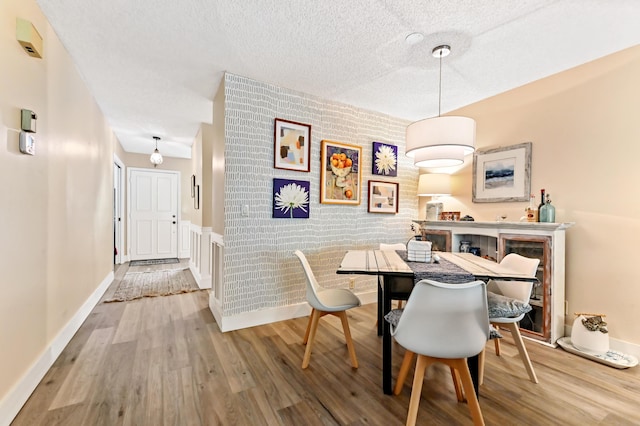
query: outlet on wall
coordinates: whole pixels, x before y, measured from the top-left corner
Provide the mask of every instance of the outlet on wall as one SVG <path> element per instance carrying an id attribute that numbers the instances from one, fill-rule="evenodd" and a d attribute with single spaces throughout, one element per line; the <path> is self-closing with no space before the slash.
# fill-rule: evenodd
<path id="1" fill-rule="evenodd" d="M 352 291 L 355 287 L 355 278 L 351 277 L 349 279 L 349 289 L 352 289 Z"/>

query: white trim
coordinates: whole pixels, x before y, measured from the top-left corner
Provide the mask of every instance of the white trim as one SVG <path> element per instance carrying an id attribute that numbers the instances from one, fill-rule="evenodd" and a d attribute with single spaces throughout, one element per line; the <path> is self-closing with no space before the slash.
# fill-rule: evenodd
<path id="1" fill-rule="evenodd" d="M 181 259 L 186 258 L 190 258 L 190 254 L 191 222 L 189 221 L 181 221 L 179 226 L 180 228 L 178 245 L 178 257 Z"/>
<path id="2" fill-rule="evenodd" d="M 40 356 L 0 402 L 0 426 L 8 426 L 18 413 L 47 372 L 97 304 L 115 278 L 112 270 L 88 298 Z"/>
<path id="3" fill-rule="evenodd" d="M 210 294 L 209 306 L 219 327 L 222 332 L 230 331 L 287 320 L 300 317 L 309 316 L 311 309 L 306 301 L 294 305 L 260 310 L 227 317 L 222 316 L 222 308 L 218 300 Z M 377 291 L 369 291 L 358 295 L 363 304 L 373 303 L 377 302 Z"/>
<path id="4" fill-rule="evenodd" d="M 117 263 L 121 264 L 125 262 L 123 252 L 124 254 L 124 244 L 125 240 L 124 235 L 124 230 L 126 226 L 125 201 L 126 183 L 126 167 L 124 163 L 114 152 L 113 157 L 113 162 L 120 167 L 121 171 L 120 179 L 120 183 L 119 204 L 120 210 L 119 212 L 121 220 L 120 225 L 120 231 L 119 240 L 121 244 L 121 247 L 118 247 L 118 254 L 116 258 Z"/>

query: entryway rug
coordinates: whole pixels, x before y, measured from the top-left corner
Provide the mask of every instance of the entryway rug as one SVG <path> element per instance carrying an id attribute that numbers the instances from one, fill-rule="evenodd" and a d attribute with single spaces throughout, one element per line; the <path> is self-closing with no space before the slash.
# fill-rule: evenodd
<path id="1" fill-rule="evenodd" d="M 129 266 L 140 266 L 149 265 L 164 264 L 168 264 L 179 263 L 179 259 L 177 258 L 167 258 L 166 259 L 162 259 L 140 260 L 136 260 L 130 261 Z"/>
<path id="2" fill-rule="evenodd" d="M 184 269 L 175 269 L 140 272 L 127 272 L 122 279 L 118 287 L 111 298 L 104 300 L 105 303 L 127 301 L 139 299 L 145 297 L 152 297 L 172 295 L 191 292 L 200 290 L 193 280 L 188 280 L 190 272 L 187 267 Z"/>

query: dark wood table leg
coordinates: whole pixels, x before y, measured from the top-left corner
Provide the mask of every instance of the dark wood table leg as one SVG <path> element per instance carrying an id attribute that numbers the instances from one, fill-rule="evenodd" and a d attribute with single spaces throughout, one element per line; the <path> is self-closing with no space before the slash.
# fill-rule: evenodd
<path id="1" fill-rule="evenodd" d="M 477 398 L 480 398 L 478 381 L 479 379 L 479 355 L 467 358 L 467 363 L 473 383 Z"/>
<path id="2" fill-rule="evenodd" d="M 377 335 L 382 337 L 383 333 L 383 324 L 384 320 L 383 305 L 383 290 L 382 286 L 380 282 L 380 278 L 378 275 L 378 283 L 377 306 L 377 316 L 378 320 Z"/>
<path id="3" fill-rule="evenodd" d="M 383 392 L 388 395 L 392 395 L 392 337 L 390 331 L 390 325 L 383 317 L 381 321 L 383 324 L 383 351 L 382 358 Z M 383 304 L 383 313 L 382 317 L 391 310 L 391 301 L 390 297 L 391 291 L 391 284 L 392 278 L 384 275 Z"/>

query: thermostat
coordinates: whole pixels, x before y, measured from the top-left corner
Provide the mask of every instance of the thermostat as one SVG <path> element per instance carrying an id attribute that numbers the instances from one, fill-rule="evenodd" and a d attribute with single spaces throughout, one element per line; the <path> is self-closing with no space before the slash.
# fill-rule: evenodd
<path id="1" fill-rule="evenodd" d="M 35 140 L 31 133 L 24 132 L 20 132 L 19 139 L 19 148 L 22 153 L 30 155 L 35 155 Z"/>
<path id="2" fill-rule="evenodd" d="M 25 109 L 21 109 L 21 127 L 23 131 L 27 132 L 36 133 L 36 125 L 37 115 L 33 111 Z"/>

